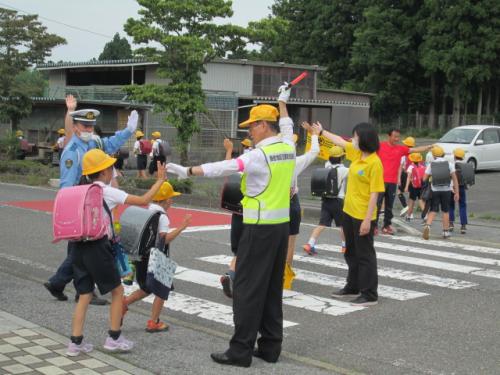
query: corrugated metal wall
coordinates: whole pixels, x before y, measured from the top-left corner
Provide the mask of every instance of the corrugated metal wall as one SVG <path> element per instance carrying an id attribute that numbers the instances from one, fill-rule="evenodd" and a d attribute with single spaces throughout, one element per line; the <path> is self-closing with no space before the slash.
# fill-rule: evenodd
<path id="1" fill-rule="evenodd" d="M 247 96 L 252 95 L 253 73 L 253 67 L 249 65 L 221 64 L 220 63 L 211 63 L 206 66 L 206 73 L 202 75 L 202 87 L 204 90 L 225 91 L 232 91 L 236 92 L 241 96 Z"/>

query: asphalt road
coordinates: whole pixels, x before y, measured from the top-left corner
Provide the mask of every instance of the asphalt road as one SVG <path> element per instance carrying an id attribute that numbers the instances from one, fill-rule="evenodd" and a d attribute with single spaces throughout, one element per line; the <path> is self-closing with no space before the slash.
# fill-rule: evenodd
<path id="1" fill-rule="evenodd" d="M 499 374 L 500 367 L 500 249 L 447 242 L 437 240 L 425 243 L 417 237 L 378 237 L 379 286 L 380 300 L 377 306 L 356 311 L 347 303 L 338 303 L 330 298 L 331 291 L 343 282 L 346 274 L 342 257 L 338 251 L 339 239 L 337 231 L 330 230 L 321 237 L 318 257 L 306 257 L 300 248 L 313 228 L 303 224 L 297 244 L 295 267 L 298 276 L 292 292 L 285 293 L 284 317 L 289 326 L 285 329 L 284 352 L 278 364 L 272 365 L 256 359 L 250 369 L 236 369 L 219 366 L 210 360 L 209 353 L 226 349 L 231 331 L 231 303 L 217 286 L 218 275 L 224 272 L 226 257 L 230 256 L 229 230 L 215 230 L 209 227 L 181 235 L 173 244 L 172 256 L 182 267 L 175 282 L 176 292 L 167 303 L 162 316 L 172 325 L 169 332 L 154 335 L 143 332 L 151 305 L 144 301 L 133 307 L 125 319 L 124 334 L 136 341 L 135 351 L 119 357 L 157 374 L 315 374 L 338 373 L 397 374 Z M 69 334 L 73 303 L 54 301 L 41 285 L 54 271 L 65 256 L 65 244 L 51 244 L 51 215 L 45 212 L 6 206 L 0 203 L 0 303 L 3 310 L 65 335 Z M 0 184 L 0 202 L 53 199 L 54 191 Z M 105 339 L 108 308 L 90 307 L 86 328 L 86 337 L 97 345 Z"/>

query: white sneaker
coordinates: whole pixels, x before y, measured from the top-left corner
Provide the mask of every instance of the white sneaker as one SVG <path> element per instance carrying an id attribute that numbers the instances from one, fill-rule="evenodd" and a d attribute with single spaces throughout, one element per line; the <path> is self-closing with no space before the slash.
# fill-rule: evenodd
<path id="1" fill-rule="evenodd" d="M 403 208 L 400 212 L 400 217 L 403 217 L 408 211 L 409 207 L 407 206 Z"/>

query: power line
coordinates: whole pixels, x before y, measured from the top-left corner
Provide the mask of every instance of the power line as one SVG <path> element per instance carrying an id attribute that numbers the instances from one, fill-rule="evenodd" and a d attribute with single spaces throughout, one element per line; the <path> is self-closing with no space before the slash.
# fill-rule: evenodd
<path id="1" fill-rule="evenodd" d="M 92 31 L 92 30 L 87 29 L 72 25 L 59 21 L 55 20 L 39 15 L 38 16 L 39 18 L 48 21 L 68 27 L 79 31 L 86 32 L 99 36 L 104 37 L 108 39 L 112 39 L 114 37 L 108 35 Z M 27 14 L 33 14 L 32 12 L 28 12 L 11 6 L 11 5 L 0 3 L 0 6 L 2 6 Z"/>

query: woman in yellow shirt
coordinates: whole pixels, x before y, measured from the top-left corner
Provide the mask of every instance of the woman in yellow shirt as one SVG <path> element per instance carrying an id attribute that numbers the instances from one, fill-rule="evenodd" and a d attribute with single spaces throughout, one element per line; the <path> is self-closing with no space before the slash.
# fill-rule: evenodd
<path id="1" fill-rule="evenodd" d="M 343 138 L 322 129 L 320 134 L 329 139 L 339 146 L 345 149 L 347 159 L 351 161 L 347 182 L 347 189 L 344 204 L 343 232 L 346 238 L 346 251 L 344 255 L 348 268 L 347 282 L 345 287 L 333 293 L 332 297 L 347 298 L 354 298 L 350 304 L 362 306 L 368 306 L 377 304 L 378 298 L 377 290 L 378 286 L 377 261 L 374 246 L 374 232 L 376 216 L 376 206 L 378 194 L 384 192 L 383 168 L 380 160 L 376 153 L 379 148 L 379 139 L 376 129 L 370 123 L 359 123 L 354 127 L 353 132 L 352 142 L 347 142 Z M 315 126 L 322 127 L 317 122 Z"/>

